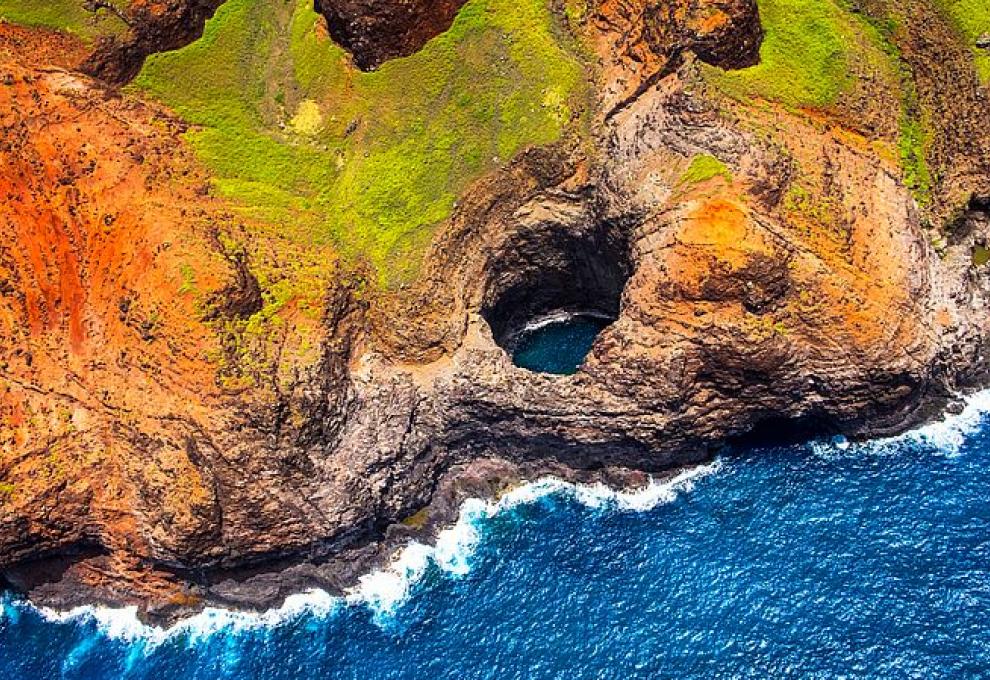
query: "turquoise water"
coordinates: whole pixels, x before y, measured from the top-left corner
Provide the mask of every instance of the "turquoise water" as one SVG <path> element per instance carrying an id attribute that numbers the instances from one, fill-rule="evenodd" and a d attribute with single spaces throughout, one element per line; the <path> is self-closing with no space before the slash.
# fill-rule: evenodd
<path id="1" fill-rule="evenodd" d="M 611 321 L 595 316 L 579 315 L 548 322 L 530 330 L 524 331 L 517 341 L 513 354 L 513 363 L 520 367 L 547 373 L 567 375 L 574 374 L 583 362 L 590 350 L 597 336 Z"/>
<path id="2" fill-rule="evenodd" d="M 368 580 L 349 602 L 313 594 L 261 620 L 213 613 L 170 632 L 143 629 L 127 613 L 77 614 L 60 620 L 8 599 L 0 617 L 0 667 L 8 678 L 311 678 L 840 678 L 986 678 L 990 670 L 990 425 L 972 407 L 962 420 L 894 440 L 852 446 L 840 441 L 728 452 L 718 462 L 631 496 L 550 481 L 522 488 L 495 505 L 473 502 L 466 506 L 460 523 L 441 538 L 439 550 L 411 547 L 398 568 Z"/>

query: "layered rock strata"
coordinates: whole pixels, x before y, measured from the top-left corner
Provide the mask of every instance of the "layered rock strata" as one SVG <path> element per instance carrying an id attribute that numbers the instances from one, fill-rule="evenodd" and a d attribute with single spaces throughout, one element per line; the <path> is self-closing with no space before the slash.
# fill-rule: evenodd
<path id="1" fill-rule="evenodd" d="M 772 106 L 750 107 L 718 98 L 696 78 L 699 61 L 734 68 L 756 60 L 761 37 L 756 6 L 744 0 L 691 1 L 671 7 L 642 0 L 601 1 L 582 29 L 599 56 L 591 139 L 529 150 L 471 188 L 435 239 L 416 285 L 370 296 L 346 270 L 326 294 L 319 361 L 265 390 L 223 388 L 210 357 L 222 349 L 223 321 L 256 313 L 261 301 L 249 263 L 217 234 L 233 218 L 203 187 L 206 179 L 181 150 L 181 124 L 169 113 L 127 98 L 84 76 L 5 61 L 1 74 L 0 283 L 2 457 L 0 461 L 0 567 L 7 583 L 41 602 L 63 606 L 89 601 L 140 604 L 148 616 L 169 618 L 209 602 L 246 607 L 268 606 L 301 587 L 345 588 L 398 545 L 451 520 L 465 495 L 491 496 L 520 479 L 546 474 L 626 484 L 709 458 L 728 440 L 763 430 L 867 436 L 892 433 L 923 421 L 967 389 L 985 384 L 990 272 L 979 260 L 990 234 L 983 142 L 967 141 L 970 123 L 945 126 L 942 206 L 954 205 L 952 238 L 935 248 L 927 214 L 901 181 L 898 165 L 842 126 Z M 535 316 L 578 306 L 615 317 L 575 376 L 539 375 L 514 366 L 500 343 Z M 350 46 L 366 66 L 411 49 L 451 20 L 456 4 L 422 5 L 434 24 L 407 23 L 408 35 L 376 41 L 378 21 L 417 4 L 326 2 L 324 12 L 356 11 L 365 21 Z M 213 304 L 196 310 L 180 274 L 190 261 L 215 275 L 195 283 Z M 685 171 L 699 155 L 718 158 L 725 170 L 691 181 Z M 119 82 L 125 71 L 91 69 Z M 967 120 L 980 115 L 964 98 Z"/>

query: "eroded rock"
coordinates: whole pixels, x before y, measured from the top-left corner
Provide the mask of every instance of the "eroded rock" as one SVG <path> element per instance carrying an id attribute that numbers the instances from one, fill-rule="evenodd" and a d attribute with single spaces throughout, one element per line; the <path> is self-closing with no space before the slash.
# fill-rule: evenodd
<path id="1" fill-rule="evenodd" d="M 895 161 L 838 126 L 772 106 L 748 107 L 693 88 L 695 59 L 739 67 L 755 59 L 761 35 L 755 3 L 738 0 L 661 4 L 619 0 L 599 3 L 584 26 L 603 66 L 588 139 L 527 150 L 467 191 L 433 243 L 417 283 L 401 291 L 368 293 L 356 272 L 342 270 L 325 292 L 316 359 L 308 364 L 283 354 L 287 336 L 276 336 L 256 387 L 225 384 L 221 366 L 243 360 L 228 331 L 264 305 L 249 259 L 220 242 L 217 225 L 238 228 L 222 203 L 199 190 L 206 180 L 181 150 L 181 124 L 167 113 L 111 93 L 90 79 L 57 70 L 4 64 L 0 219 L 13 228 L 0 231 L 1 416 L 0 566 L 7 581 L 40 601 L 64 606 L 93 600 L 141 605 L 150 615 L 168 618 L 210 602 L 234 606 L 269 606 L 300 587 L 344 588 L 409 537 L 424 537 L 452 518 L 466 495 L 495 495 L 516 482 L 550 473 L 569 479 L 641 485 L 646 475 L 705 460 L 727 440 L 767 427 L 863 436 L 894 432 L 921 421 L 963 389 L 985 384 L 990 270 L 974 263 L 974 251 L 990 239 L 990 221 L 981 195 L 965 202 L 940 254 Z M 515 367 L 499 342 L 537 315 L 571 307 L 599 310 L 613 318 L 576 376 L 550 376 Z M 332 12 L 357 12 L 355 59 L 369 40 L 368 64 L 402 53 L 446 25 L 456 6 L 332 3 Z M 947 198 L 987 180 L 979 145 L 972 144 Z M 964 144 L 960 135 L 979 119 L 975 96 L 962 102 L 969 122 L 951 127 L 945 150 Z M 694 182 L 684 175 L 698 156 L 714 157 L 726 170 Z M 207 310 L 182 291 L 184 267 L 193 265 Z M 410 15 L 438 12 L 411 34 Z"/>
<path id="2" fill-rule="evenodd" d="M 466 0 L 411 0 L 400 2 L 393 0 L 315 0 L 316 8 L 326 19 L 329 31 L 334 40 L 352 54 L 356 65 L 363 70 L 373 69 L 392 58 L 407 56 L 416 52 L 430 39 L 447 30 Z"/>

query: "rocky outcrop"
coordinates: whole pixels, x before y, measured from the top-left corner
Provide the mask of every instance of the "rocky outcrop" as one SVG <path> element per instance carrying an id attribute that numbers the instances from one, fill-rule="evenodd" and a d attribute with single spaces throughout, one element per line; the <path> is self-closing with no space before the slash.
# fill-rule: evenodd
<path id="1" fill-rule="evenodd" d="M 356 65 L 363 70 L 370 70 L 393 58 L 407 56 L 416 52 L 430 39 L 447 30 L 466 0 L 412 0 L 401 2 L 390 0 L 315 0 L 316 9 L 326 18 L 328 30 L 333 39 L 352 54 Z"/>
<path id="2" fill-rule="evenodd" d="M 216 534 L 216 490 L 207 471 L 196 466 L 203 443 L 204 420 L 219 398 L 213 383 L 213 369 L 204 357 L 216 343 L 206 326 L 198 320 L 190 294 L 182 292 L 181 270 L 199 271 L 195 284 L 205 291 L 223 286 L 232 274 L 211 249 L 200 188 L 204 179 L 177 148 L 183 127 L 163 111 L 112 95 L 88 79 L 57 70 L 36 71 L 5 63 L 0 74 L 0 126 L 3 130 L 0 223 L 0 337 L 0 475 L 4 481 L 0 521 L 6 565 L 50 554 L 108 554 L 117 572 L 155 542 L 178 549 Z M 140 508 L 165 510 L 159 527 L 143 534 L 137 527 Z"/>
<path id="3" fill-rule="evenodd" d="M 740 68 L 758 63 L 763 33 L 755 0 L 688 0 L 661 4 L 649 0 L 603 0 L 597 3 L 584 31 L 597 49 L 603 72 L 600 82 L 601 109 L 606 119 L 632 102 L 682 65 L 685 54 L 692 53 L 704 62 L 726 68 Z"/>
<path id="4" fill-rule="evenodd" d="M 762 429 L 868 436 L 893 432 L 922 421 L 965 389 L 985 384 L 990 272 L 978 256 L 990 237 L 986 204 L 980 194 L 959 204 L 951 237 L 941 248 L 894 162 L 840 126 L 768 105 L 750 108 L 699 87 L 697 60 L 730 66 L 751 63 L 761 40 L 756 6 L 744 0 L 660 4 L 627 0 L 600 3 L 582 29 L 598 52 L 600 84 L 588 138 L 526 151 L 468 191 L 434 241 L 417 282 L 404 290 L 371 292 L 358 272 L 341 270 L 326 294 L 316 361 L 292 363 L 280 343 L 262 385 L 242 388 L 222 381 L 223 362 L 244 361 L 242 349 L 227 342 L 231 328 L 264 304 L 249 258 L 218 235 L 238 231 L 237 221 L 203 186 L 206 179 L 181 150 L 181 124 L 167 113 L 111 92 L 84 76 L 5 63 L 1 76 L 0 220 L 13 228 L 0 230 L 0 406 L 4 427 L 0 435 L 0 569 L 6 582 L 40 601 L 61 606 L 92 600 L 139 604 L 152 616 L 170 617 L 206 602 L 263 607 L 302 587 L 344 588 L 397 545 L 449 521 L 466 495 L 491 495 L 520 479 L 547 474 L 628 485 L 708 457 L 727 440 Z M 534 316 L 569 308 L 593 309 L 614 318 L 576 376 L 545 375 L 514 367 L 503 345 Z M 711 156 L 722 169 L 700 177 L 687 172 L 695 158 Z M 975 153 L 961 155 L 975 187 L 987 179 Z M 374 18 L 378 3 L 332 3 L 337 12 L 352 6 Z M 370 17 L 361 34 L 374 43 L 375 23 Z"/>
<path id="5" fill-rule="evenodd" d="M 868 14 L 877 17 L 897 17 L 892 38 L 917 90 L 916 116 L 922 116 L 939 132 L 926 143 L 926 156 L 933 178 L 934 211 L 940 220 L 950 219 L 957 208 L 965 203 L 970 195 L 990 196 L 990 140 L 985 131 L 990 127 L 990 96 L 972 67 L 972 56 L 967 46 L 956 39 L 956 27 L 934 6 L 924 1 L 891 2 L 887 0 L 863 0 L 861 5 Z"/>
<path id="6" fill-rule="evenodd" d="M 128 29 L 122 36 L 105 36 L 81 66 L 83 72 L 114 85 L 122 85 L 131 81 L 139 72 L 147 56 L 155 53 L 177 49 L 190 43 L 202 35 L 204 24 L 225 0 L 131 0 L 126 9 L 116 11 L 126 22 Z M 101 3 L 93 3 L 95 11 L 110 11 L 101 7 Z"/>
<path id="7" fill-rule="evenodd" d="M 68 34 L 36 27 L 25 27 L 0 21 L 0 60 L 17 62 L 23 66 L 37 67 L 52 66 L 67 68 L 76 68 L 88 55 L 87 47 L 79 38 Z"/>

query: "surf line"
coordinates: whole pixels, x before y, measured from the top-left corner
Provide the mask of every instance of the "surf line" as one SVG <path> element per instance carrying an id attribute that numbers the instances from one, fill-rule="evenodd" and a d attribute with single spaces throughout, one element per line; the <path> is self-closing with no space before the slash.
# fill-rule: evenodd
<path id="1" fill-rule="evenodd" d="M 643 488 L 630 491 L 615 490 L 603 484 L 576 484 L 554 477 L 545 477 L 533 482 L 525 482 L 502 495 L 498 500 L 468 499 L 463 502 L 456 523 L 438 533 L 432 546 L 414 541 L 399 549 L 385 566 L 359 578 L 358 583 L 339 597 L 318 588 L 289 596 L 280 607 L 261 612 L 242 611 L 210 607 L 167 628 L 145 624 L 139 619 L 137 606 L 118 608 L 87 605 L 61 611 L 16 600 L 0 600 L 0 619 L 16 620 L 26 610 L 33 610 L 50 623 L 73 625 L 94 625 L 105 638 L 142 645 L 149 650 L 180 637 L 192 645 L 219 633 L 233 635 L 252 630 L 275 627 L 304 616 L 323 618 L 332 616 L 349 606 L 367 606 L 371 611 L 375 622 L 383 626 L 408 599 L 432 564 L 451 577 L 461 577 L 470 572 L 472 558 L 482 540 L 481 532 L 484 521 L 504 512 L 554 496 L 571 498 L 589 508 L 642 512 L 671 502 L 694 488 L 696 482 L 720 470 L 723 462 L 716 461 L 684 469 L 672 476 L 659 480 L 651 479 Z"/>
<path id="2" fill-rule="evenodd" d="M 145 625 L 137 616 L 137 607 L 115 608 L 84 606 L 65 611 L 36 607 L 23 601 L 0 600 L 0 619 L 16 620 L 24 609 L 33 609 L 50 622 L 83 625 L 92 622 L 108 638 L 144 644 L 150 648 L 177 637 L 185 637 L 192 643 L 219 633 L 233 634 L 252 629 L 274 627 L 302 616 L 328 617 L 348 606 L 363 605 L 370 608 L 377 622 L 384 623 L 406 600 L 432 563 L 453 577 L 469 573 L 471 560 L 482 538 L 480 529 L 484 520 L 523 505 L 535 503 L 549 496 L 568 496 L 587 507 L 631 511 L 646 511 L 675 500 L 680 494 L 690 492 L 697 481 L 720 470 L 724 464 L 719 460 L 682 470 L 672 477 L 650 481 L 644 488 L 632 491 L 618 491 L 601 484 L 574 484 L 551 476 L 517 486 L 496 500 L 468 499 L 462 504 L 456 523 L 438 533 L 433 546 L 414 541 L 397 551 L 390 563 L 360 578 L 358 584 L 339 597 L 318 589 L 289 596 L 280 607 L 257 613 L 210 607 L 167 628 Z M 959 414 L 946 414 L 943 419 L 892 437 L 852 443 L 839 436 L 828 442 L 809 442 L 813 451 L 833 454 L 880 453 L 904 442 L 922 444 L 948 455 L 957 454 L 967 437 L 978 429 L 990 411 L 990 389 L 963 397 L 965 405 Z"/>

